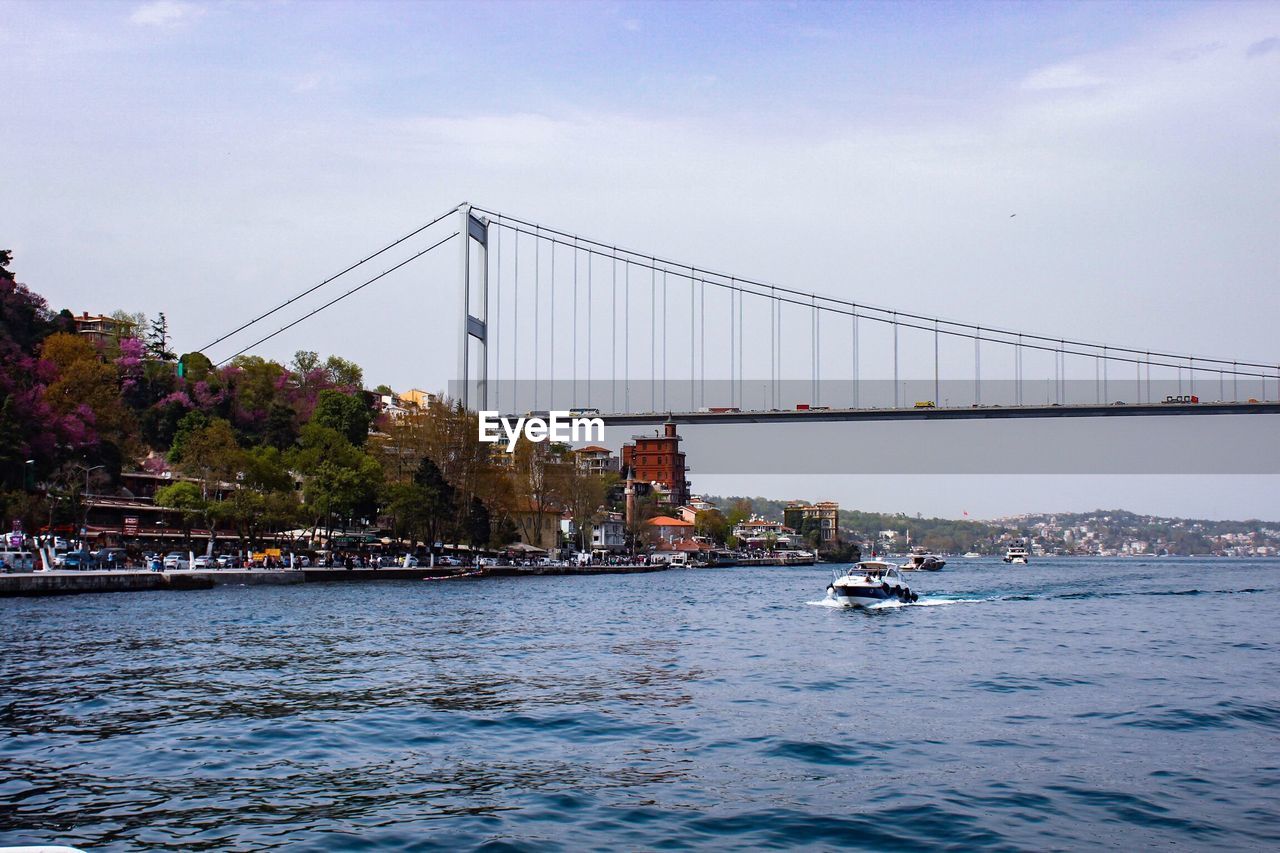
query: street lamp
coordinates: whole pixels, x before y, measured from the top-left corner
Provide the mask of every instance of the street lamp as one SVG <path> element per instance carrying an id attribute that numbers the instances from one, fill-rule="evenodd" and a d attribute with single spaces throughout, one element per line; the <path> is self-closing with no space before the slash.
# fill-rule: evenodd
<path id="1" fill-rule="evenodd" d="M 81 532 L 81 553 L 88 553 L 87 542 L 87 519 L 89 508 L 87 497 L 89 492 L 90 475 L 92 471 L 102 469 L 106 467 L 105 465 L 88 466 L 80 465 L 76 465 L 77 468 L 84 471 L 85 475 L 85 488 L 82 494 L 83 512 L 83 518 Z"/>

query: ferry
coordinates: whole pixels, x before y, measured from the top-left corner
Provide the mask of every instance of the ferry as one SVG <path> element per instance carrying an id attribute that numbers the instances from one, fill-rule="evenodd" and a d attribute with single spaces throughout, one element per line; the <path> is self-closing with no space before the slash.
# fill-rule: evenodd
<path id="1" fill-rule="evenodd" d="M 1009 546 L 1003 560 L 1006 563 L 1018 565 L 1027 565 L 1029 562 L 1029 557 L 1028 550 L 1024 544 L 1020 543 L 1016 543 Z"/>
<path id="2" fill-rule="evenodd" d="M 855 563 L 842 573 L 835 569 L 835 576 L 827 588 L 827 598 L 845 607 L 871 609 L 892 602 L 912 603 L 918 600 L 918 595 L 912 591 L 901 575 L 898 567 L 885 561 L 873 560 Z"/>

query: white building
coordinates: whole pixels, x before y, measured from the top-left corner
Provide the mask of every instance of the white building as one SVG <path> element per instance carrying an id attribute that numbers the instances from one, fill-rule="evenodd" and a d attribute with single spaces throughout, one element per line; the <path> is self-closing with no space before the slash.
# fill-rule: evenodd
<path id="1" fill-rule="evenodd" d="M 626 551 L 625 524 L 622 513 L 608 513 L 593 526 L 592 533 L 592 550 L 614 553 Z"/>

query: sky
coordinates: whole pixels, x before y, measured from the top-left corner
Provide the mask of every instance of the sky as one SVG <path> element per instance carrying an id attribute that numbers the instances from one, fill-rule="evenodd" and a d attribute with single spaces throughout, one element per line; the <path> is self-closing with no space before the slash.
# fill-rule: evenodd
<path id="1" fill-rule="evenodd" d="M 1219 3 L 580 3 L 0 2 L 0 69 L 5 101 L 0 138 L 0 241 L 14 250 L 17 275 L 60 308 L 165 312 L 180 350 L 195 349 L 464 200 L 646 251 L 822 293 L 949 318 L 1117 344 L 1276 363 L 1275 326 L 1280 300 L 1280 5 Z M 1280 484 L 1274 476 L 941 475 L 770 475 L 694 474 L 696 490 L 836 498 L 849 505 L 956 516 L 1121 506 L 1166 514 L 1280 517 Z M 456 372 L 456 252 L 430 255 L 254 351 L 283 360 L 304 347 L 357 360 L 371 384 L 442 389 Z M 1260 454 L 1277 452 L 1267 417 L 1254 436 Z M 260 336 L 237 338 L 209 352 L 220 359 Z M 963 434 L 938 426 L 937 443 L 960 442 Z"/>

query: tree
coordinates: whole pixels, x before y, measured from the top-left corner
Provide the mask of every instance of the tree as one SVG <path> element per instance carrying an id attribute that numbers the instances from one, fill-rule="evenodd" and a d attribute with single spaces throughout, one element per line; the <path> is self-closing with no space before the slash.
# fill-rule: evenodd
<path id="1" fill-rule="evenodd" d="M 187 481 L 181 481 L 158 489 L 155 496 L 156 505 L 170 508 L 178 511 L 180 525 L 187 548 L 191 549 L 191 530 L 196 521 L 206 516 L 208 511 L 208 503 L 202 495 L 199 486 Z"/>
<path id="2" fill-rule="evenodd" d="M 174 360 L 178 357 L 169 348 L 169 335 L 166 315 L 160 311 L 150 325 L 145 342 L 147 354 L 152 360 L 165 362 Z"/>
<path id="3" fill-rule="evenodd" d="M 598 522 L 605 505 L 609 492 L 618 479 L 618 475 L 612 471 L 601 475 L 576 464 L 568 466 L 563 475 L 562 499 L 564 506 L 571 512 L 577 531 L 576 544 L 579 551 L 589 551 L 593 527 Z"/>
<path id="4" fill-rule="evenodd" d="M 566 483 L 577 466 L 567 459 L 567 448 L 547 442 L 533 442 L 520 439 L 515 448 L 512 472 L 518 504 L 514 508 L 513 518 L 527 543 L 541 542 L 548 516 L 564 507 L 567 489 Z"/>
<path id="5" fill-rule="evenodd" d="M 263 439 L 267 444 L 280 450 L 285 450 L 294 445 L 298 437 L 298 430 L 296 422 L 296 416 L 292 408 L 282 403 L 273 403 L 268 411 L 264 432 Z"/>
<path id="6" fill-rule="evenodd" d="M 473 497 L 471 502 L 464 529 L 467 541 L 474 548 L 480 548 L 488 545 L 492 532 L 490 514 L 484 503 L 477 497 Z"/>
<path id="7" fill-rule="evenodd" d="M 303 475 L 303 491 L 306 503 L 317 525 L 323 520 L 329 528 L 332 517 L 347 518 L 373 514 L 382 481 L 382 471 L 376 460 L 352 445 L 346 438 L 335 430 L 315 423 L 309 423 L 301 430 L 298 446 L 286 455 L 288 466 Z"/>
<path id="8" fill-rule="evenodd" d="M 182 371 L 182 376 L 188 383 L 193 383 L 207 380 L 215 369 L 213 364 L 207 356 L 199 352 L 190 352 L 182 355 L 179 359 Z"/>
<path id="9" fill-rule="evenodd" d="M 185 440 L 179 465 L 182 470 L 200 481 L 203 491 L 207 494 L 211 483 L 216 489 L 222 484 L 232 481 L 243 467 L 245 455 L 237 443 L 231 425 L 224 419 L 213 419 L 204 427 L 190 434 Z"/>
<path id="10" fill-rule="evenodd" d="M 753 504 L 751 500 L 745 498 L 741 498 L 734 501 L 726 517 L 728 527 L 731 529 L 752 518 L 754 510 Z"/>
<path id="11" fill-rule="evenodd" d="M 363 388 L 363 371 L 357 364 L 332 354 L 325 361 L 324 368 L 328 375 L 331 382 L 336 386 L 343 387 L 357 392 Z"/>
<path id="12" fill-rule="evenodd" d="M 705 537 L 716 543 L 724 543 L 728 537 L 732 528 L 724 514 L 715 508 L 711 509 L 698 511 L 695 516 L 694 527 L 695 533 Z"/>
<path id="13" fill-rule="evenodd" d="M 144 312 L 129 312 L 122 309 L 115 309 L 109 316 L 114 319 L 123 323 L 127 323 L 131 328 L 132 335 L 128 335 L 135 337 L 139 334 L 144 334 L 148 326 L 147 318 Z"/>
<path id="14" fill-rule="evenodd" d="M 137 450 L 137 425 L 132 413 L 126 409 L 121 398 L 117 370 L 113 365 L 106 363 L 94 345 L 84 337 L 66 333 L 56 333 L 45 339 L 41 348 L 41 359 L 54 367 L 57 376 L 45 389 L 44 397 L 55 413 L 75 419 L 92 429 L 96 440 L 90 443 L 114 445 L 106 453 L 111 456 L 134 455 Z"/>
<path id="15" fill-rule="evenodd" d="M 312 416 L 312 422 L 335 430 L 341 434 L 355 447 L 362 447 L 366 443 L 372 418 L 371 411 L 362 399 L 334 390 L 324 390 L 319 393 L 315 409 Z"/>
<path id="16" fill-rule="evenodd" d="M 295 352 L 294 359 L 292 365 L 295 372 L 303 375 L 308 374 L 318 369 L 320 365 L 320 360 L 318 354 L 313 351 L 300 350 Z"/>
<path id="17" fill-rule="evenodd" d="M 186 443 L 193 434 L 205 428 L 209 423 L 210 419 L 204 412 L 194 409 L 190 409 L 180 416 L 177 422 L 170 445 L 168 458 L 171 463 L 180 463 L 183 459 Z"/>
<path id="18" fill-rule="evenodd" d="M 441 470 L 430 457 L 423 457 L 413 479 L 413 485 L 418 491 L 421 502 L 420 506 L 424 514 L 423 520 L 427 543 L 437 541 L 437 532 L 448 529 L 450 523 L 456 515 L 456 490 L 445 478 Z"/>

